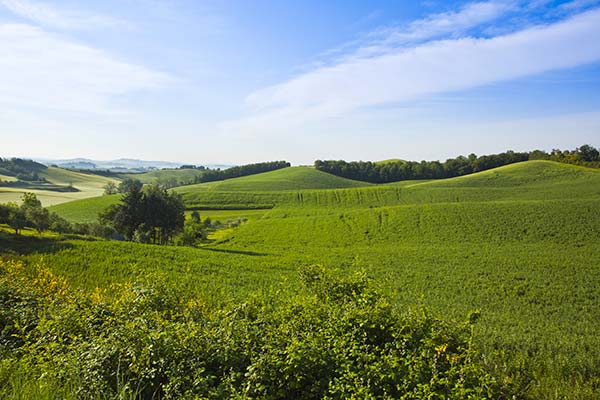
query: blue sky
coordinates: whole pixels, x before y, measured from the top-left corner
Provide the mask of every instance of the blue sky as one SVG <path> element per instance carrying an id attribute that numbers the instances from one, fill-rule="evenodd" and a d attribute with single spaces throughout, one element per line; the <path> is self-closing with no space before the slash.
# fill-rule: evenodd
<path id="1" fill-rule="evenodd" d="M 157 0 L 79 1 L 0 0 L 0 131 L 3 156 L 116 158 L 127 157 L 201 163 L 242 163 L 278 159 L 309 165 L 315 159 L 443 159 L 460 154 L 575 147 L 584 143 L 600 146 L 600 0 L 391 1 L 161 1 Z"/>

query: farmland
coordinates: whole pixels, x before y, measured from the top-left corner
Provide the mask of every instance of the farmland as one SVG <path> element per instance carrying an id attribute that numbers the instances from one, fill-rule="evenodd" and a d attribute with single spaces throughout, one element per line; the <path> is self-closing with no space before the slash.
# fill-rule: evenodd
<path id="1" fill-rule="evenodd" d="M 13 202 L 18 202 L 23 193 L 28 192 L 35 193 L 39 200 L 41 200 L 43 205 L 48 206 L 69 202 L 75 200 L 101 196 L 104 191 L 104 186 L 109 182 L 117 182 L 117 180 L 96 175 L 77 172 L 55 167 L 50 167 L 39 173 L 40 177 L 46 179 L 47 183 L 41 184 L 29 185 L 22 187 L 0 187 L 0 203 Z M 0 180 L 9 180 L 6 178 L 0 178 Z"/>
<path id="2" fill-rule="evenodd" d="M 481 313 L 473 328 L 473 339 L 481 366 L 507 385 L 519 387 L 519 397 L 590 399 L 600 396 L 599 290 L 600 284 L 600 170 L 543 161 L 528 161 L 456 178 L 371 185 L 345 181 L 309 168 L 290 168 L 243 178 L 176 188 L 190 209 L 200 209 L 201 218 L 222 219 L 243 218 L 247 221 L 199 247 L 166 247 L 27 232 L 19 238 L 5 229 L 0 232 L 4 252 L 30 265 L 43 264 L 73 287 L 88 293 L 134 283 L 161 282 L 184 299 L 199 298 L 205 309 L 230 309 L 256 298 L 275 306 L 284 305 L 304 290 L 300 272 L 307 265 L 318 264 L 345 277 L 364 272 L 372 283 L 400 310 L 426 309 L 435 316 L 457 324 L 472 312 Z M 57 205 L 52 210 L 75 222 L 89 220 L 119 197 L 106 196 Z"/>

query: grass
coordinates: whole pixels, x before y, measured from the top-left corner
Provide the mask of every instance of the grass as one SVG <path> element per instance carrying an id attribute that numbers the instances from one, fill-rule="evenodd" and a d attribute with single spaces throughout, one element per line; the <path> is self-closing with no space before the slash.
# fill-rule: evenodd
<path id="1" fill-rule="evenodd" d="M 152 171 L 141 173 L 120 174 L 120 178 L 129 178 L 136 179 L 145 184 L 153 184 L 172 179 L 176 179 L 179 182 L 188 183 L 193 183 L 195 178 L 203 175 L 203 171 L 196 169 L 164 169 L 160 170 Z"/>
<path id="2" fill-rule="evenodd" d="M 350 188 L 369 186 L 370 184 L 339 177 L 323 172 L 317 170 L 311 167 L 290 167 L 264 173 L 220 181 L 187 186 L 177 189 L 182 194 L 198 191 L 234 191 L 254 192 L 317 189 Z"/>
<path id="3" fill-rule="evenodd" d="M 270 210 L 200 210 L 203 219 L 249 218 L 239 228 L 224 230 L 214 237 L 218 241 L 205 248 L 180 248 L 50 237 L 39 242 L 5 233 L 0 242 L 5 253 L 22 254 L 21 258 L 33 262 L 42 260 L 80 289 L 93 291 L 97 286 L 107 288 L 113 283 L 139 280 L 150 274 L 158 274 L 183 293 L 202 294 L 211 306 L 240 303 L 259 295 L 273 302 L 287 298 L 299 289 L 297 270 L 301 266 L 316 263 L 350 272 L 362 268 L 401 307 L 427 306 L 444 319 L 463 320 L 468 313 L 479 309 L 482 317 L 475 327 L 474 339 L 490 369 L 505 369 L 515 380 L 525 371 L 533 377 L 527 398 L 593 399 L 600 397 L 600 326 L 597 321 L 600 309 L 600 171 L 545 161 L 530 161 L 453 179 L 362 187 L 349 189 L 252 191 L 248 188 L 267 187 L 264 179 L 246 181 L 250 187 L 223 186 L 197 185 L 179 188 L 189 206 L 206 205 L 225 208 L 242 204 L 248 208 L 266 204 L 276 206 Z M 78 201 L 81 213 L 94 207 Z"/>
<path id="4" fill-rule="evenodd" d="M 49 207 L 49 210 L 56 213 L 71 222 L 79 223 L 92 222 L 96 221 L 99 213 L 107 208 L 111 205 L 117 203 L 121 197 L 120 193 L 113 195 L 106 195 L 73 201 Z"/>
<path id="5" fill-rule="evenodd" d="M 82 173 L 54 167 L 50 167 L 38 174 L 52 184 L 51 185 L 30 187 L 23 188 L 19 187 L 0 187 L 0 203 L 13 202 L 19 202 L 23 193 L 28 192 L 36 193 L 35 194 L 45 207 L 68 202 L 75 200 L 101 196 L 104 190 L 104 186 L 109 182 L 118 182 L 114 179 L 91 174 Z M 64 189 L 71 185 L 78 191 L 65 191 Z"/>

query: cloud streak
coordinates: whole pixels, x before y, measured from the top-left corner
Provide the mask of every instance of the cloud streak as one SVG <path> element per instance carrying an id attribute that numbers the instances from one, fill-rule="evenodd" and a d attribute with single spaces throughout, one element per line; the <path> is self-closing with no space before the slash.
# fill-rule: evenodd
<path id="1" fill-rule="evenodd" d="M 282 128 L 294 123 L 304 123 L 324 118 L 338 117 L 361 108 L 405 102 L 437 94 L 460 91 L 504 81 L 512 80 L 553 70 L 568 68 L 600 60 L 600 9 L 595 9 L 552 24 L 533 27 L 509 34 L 490 38 L 467 38 L 433 41 L 409 47 L 389 48 L 383 53 L 368 58 L 359 51 L 334 65 L 318 68 L 283 83 L 252 93 L 246 100 L 251 113 L 248 118 L 233 125 L 225 125 L 226 129 L 259 131 L 271 127 Z"/>
<path id="2" fill-rule="evenodd" d="M 8 9 L 15 14 L 46 27 L 64 30 L 74 30 L 104 28 L 126 27 L 130 26 L 127 22 L 107 16 L 91 14 L 80 11 L 72 10 L 59 10 L 43 3 L 29 0 L 0 0 L 0 4 Z"/>
<path id="3" fill-rule="evenodd" d="M 113 98 L 135 92 L 160 88 L 174 81 L 170 76 L 144 67 L 121 61 L 103 51 L 84 45 L 75 43 L 36 27 L 24 24 L 0 24 L 0 104 L 16 107 L 30 107 L 68 111 L 98 113 L 113 112 L 110 102 Z"/>

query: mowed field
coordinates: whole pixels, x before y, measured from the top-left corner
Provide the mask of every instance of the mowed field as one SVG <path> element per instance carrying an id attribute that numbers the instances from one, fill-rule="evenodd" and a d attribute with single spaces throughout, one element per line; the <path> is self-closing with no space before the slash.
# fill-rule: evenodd
<path id="1" fill-rule="evenodd" d="M 319 178 L 310 167 L 274 171 L 283 176 L 281 190 L 277 190 L 278 180 L 264 174 L 221 182 L 176 188 L 190 208 L 214 208 L 200 211 L 202 218 L 250 217 L 236 229 L 227 229 L 216 241 L 199 248 L 164 247 L 117 242 L 76 240 L 57 237 L 15 239 L 3 232 L 3 246 L 30 261 L 42 261 L 76 287 L 87 290 L 159 276 L 182 293 L 201 294 L 209 306 L 242 301 L 254 296 L 266 296 L 273 302 L 287 298 L 299 288 L 297 268 L 314 263 L 349 272 L 362 270 L 402 308 L 425 306 L 442 319 L 463 321 L 470 312 L 478 311 L 482 314 L 474 329 L 474 341 L 481 350 L 487 367 L 515 381 L 528 381 L 527 399 L 600 399 L 600 171 L 546 161 L 529 161 L 467 176 L 443 180 L 382 185 L 321 186 L 322 180 L 310 186 L 310 176 Z M 53 208 L 67 218 L 78 218 L 96 206 L 97 210 L 116 199 L 107 197 L 69 203 Z M 300 176 L 296 184 L 289 171 Z"/>
<path id="2" fill-rule="evenodd" d="M 52 186 L 47 190 L 39 188 L 5 187 L 0 187 L 0 203 L 15 202 L 19 202 L 23 193 L 28 192 L 34 193 L 44 206 L 49 206 L 69 202 L 75 200 L 101 196 L 104 191 L 104 186 L 109 182 L 119 182 L 114 179 L 96 175 L 82 173 L 54 167 L 49 167 L 38 175 L 44 178 L 53 185 L 64 187 L 71 185 L 78 191 L 72 191 L 52 190 Z M 9 179 L 1 178 L 4 181 Z"/>

